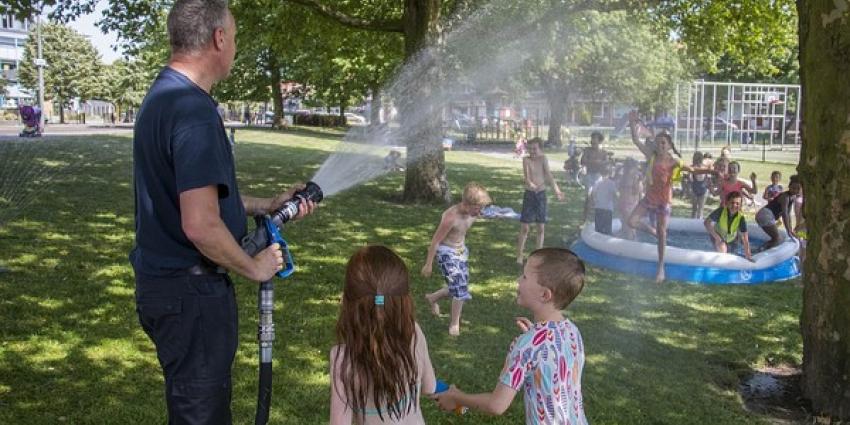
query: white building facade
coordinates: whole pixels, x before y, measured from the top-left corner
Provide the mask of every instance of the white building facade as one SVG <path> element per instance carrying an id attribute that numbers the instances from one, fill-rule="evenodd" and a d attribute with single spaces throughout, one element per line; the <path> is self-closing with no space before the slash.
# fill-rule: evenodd
<path id="1" fill-rule="evenodd" d="M 29 31 L 32 26 L 31 22 L 17 20 L 11 15 L 0 15 L 0 72 L 6 82 L 5 93 L 0 90 L 0 108 L 15 108 L 22 103 L 32 103 L 34 94 L 24 88 L 19 84 L 18 71 L 24 56 L 24 47 L 27 41 Z"/>

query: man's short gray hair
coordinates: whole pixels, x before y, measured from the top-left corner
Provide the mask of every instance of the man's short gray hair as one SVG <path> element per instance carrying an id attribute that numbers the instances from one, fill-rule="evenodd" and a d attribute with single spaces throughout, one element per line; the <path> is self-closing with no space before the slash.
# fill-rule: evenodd
<path id="1" fill-rule="evenodd" d="M 167 26 L 172 52 L 177 53 L 189 53 L 201 50 L 212 40 L 213 34 L 216 29 L 225 27 L 228 11 L 228 0 L 176 0 L 168 15 Z"/>

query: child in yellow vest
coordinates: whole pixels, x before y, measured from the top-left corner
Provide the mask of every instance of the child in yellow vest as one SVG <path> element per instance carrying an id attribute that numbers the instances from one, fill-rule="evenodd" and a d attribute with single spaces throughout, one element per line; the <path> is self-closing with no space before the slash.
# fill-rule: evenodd
<path id="1" fill-rule="evenodd" d="M 735 191 L 728 194 L 726 198 L 725 207 L 721 207 L 712 212 L 704 221 L 705 227 L 710 237 L 717 252 L 734 254 L 738 249 L 738 243 L 742 241 L 744 252 L 744 257 L 753 262 L 748 236 L 746 220 L 740 210 L 742 205 L 743 195 L 739 192 Z"/>

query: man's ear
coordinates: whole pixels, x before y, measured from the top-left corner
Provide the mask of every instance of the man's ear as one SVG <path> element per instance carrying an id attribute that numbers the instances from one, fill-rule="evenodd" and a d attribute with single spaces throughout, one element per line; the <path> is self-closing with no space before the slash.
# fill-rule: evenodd
<path id="1" fill-rule="evenodd" d="M 225 42 L 225 30 L 222 28 L 217 28 L 214 30 L 213 37 L 214 47 L 218 50 L 222 50 Z"/>

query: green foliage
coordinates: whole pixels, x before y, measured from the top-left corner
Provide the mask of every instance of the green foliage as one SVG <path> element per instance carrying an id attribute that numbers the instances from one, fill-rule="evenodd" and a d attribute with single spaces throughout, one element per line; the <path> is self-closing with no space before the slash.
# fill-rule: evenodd
<path id="1" fill-rule="evenodd" d="M 112 102 L 122 110 L 132 107 L 136 107 L 140 105 L 143 99 L 150 81 L 148 70 L 145 65 L 141 60 L 133 60 L 119 59 L 108 65 L 104 66 L 102 76 L 102 90 L 98 95 L 103 99 Z"/>
<path id="2" fill-rule="evenodd" d="M 0 5 L 0 14 L 12 14 L 21 19 L 37 16 L 39 11 L 53 8 L 49 16 L 51 20 L 62 22 L 66 22 L 74 17 L 84 14 L 92 13 L 98 0 L 4 0 Z"/>
<path id="3" fill-rule="evenodd" d="M 688 55 L 699 70 L 709 77 L 739 81 L 749 81 L 794 83 L 799 81 L 797 15 L 795 0 L 681 0 L 662 2 L 661 6 L 653 10 L 653 14 L 678 36 Z"/>
<path id="4" fill-rule="evenodd" d="M 675 84 L 685 77 L 686 73 L 676 46 L 663 35 L 659 36 L 646 21 L 626 12 L 606 12 L 587 11 L 573 14 L 568 19 L 553 22 L 550 28 L 550 38 L 543 43 L 547 48 L 541 49 L 538 56 L 532 57 L 530 65 L 546 89 L 567 97 L 593 100 L 618 99 L 632 103 L 646 110 L 666 109 L 672 105 Z"/>
<path id="5" fill-rule="evenodd" d="M 346 118 L 338 115 L 312 114 L 299 113 L 294 115 L 294 119 L 293 124 L 298 125 L 326 127 L 342 127 L 346 125 Z"/>
<path id="6" fill-rule="evenodd" d="M 311 49 L 304 51 L 297 62 L 297 73 L 299 80 L 308 82 L 311 88 L 311 99 L 323 105 L 334 106 L 342 106 L 360 103 L 370 90 L 381 86 L 390 78 L 402 61 L 402 41 L 400 35 L 354 30 L 335 26 L 327 29 L 328 33 L 318 39 Z"/>
<path id="7" fill-rule="evenodd" d="M 96 95 L 99 89 L 101 67 L 100 56 L 89 40 L 74 30 L 62 24 L 47 23 L 42 25 L 43 57 L 48 63 L 43 72 L 44 76 L 45 98 L 52 100 L 59 106 L 66 106 L 71 99 L 78 98 L 85 100 L 90 99 Z M 20 64 L 19 74 L 20 82 L 26 87 L 34 90 L 38 88 L 38 71 L 33 61 L 37 56 L 37 41 L 35 28 L 33 28 L 24 49 L 24 57 Z"/>

